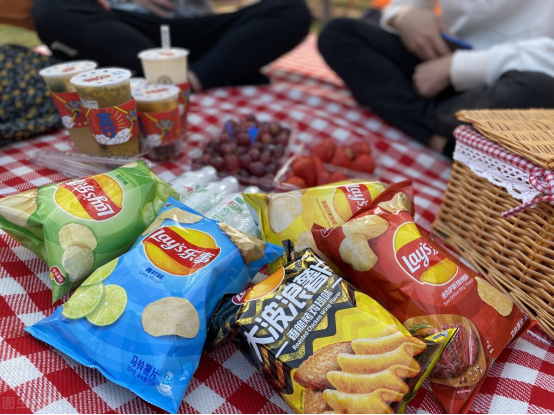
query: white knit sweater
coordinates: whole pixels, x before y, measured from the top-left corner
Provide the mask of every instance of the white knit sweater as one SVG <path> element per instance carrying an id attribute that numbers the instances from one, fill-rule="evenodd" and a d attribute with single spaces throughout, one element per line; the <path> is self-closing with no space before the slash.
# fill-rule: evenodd
<path id="1" fill-rule="evenodd" d="M 386 24 L 405 7 L 410 6 L 426 8 L 433 10 L 438 2 L 442 10 L 442 15 L 452 35 L 464 40 L 473 46 L 473 50 L 459 50 L 454 53 L 451 70 L 451 81 L 456 90 L 461 91 L 491 85 L 504 73 L 511 70 L 542 72 L 554 77 L 554 0 L 392 0 L 389 6 L 384 9 L 381 22 L 383 28 L 394 33 L 394 29 Z"/>

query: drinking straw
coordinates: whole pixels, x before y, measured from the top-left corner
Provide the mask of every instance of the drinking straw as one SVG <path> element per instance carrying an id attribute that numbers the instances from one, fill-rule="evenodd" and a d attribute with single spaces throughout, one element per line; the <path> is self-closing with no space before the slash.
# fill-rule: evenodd
<path id="1" fill-rule="evenodd" d="M 171 48 L 171 46 L 170 29 L 168 25 L 162 25 L 160 26 L 161 32 L 161 39 L 162 47 L 163 49 L 167 49 Z"/>

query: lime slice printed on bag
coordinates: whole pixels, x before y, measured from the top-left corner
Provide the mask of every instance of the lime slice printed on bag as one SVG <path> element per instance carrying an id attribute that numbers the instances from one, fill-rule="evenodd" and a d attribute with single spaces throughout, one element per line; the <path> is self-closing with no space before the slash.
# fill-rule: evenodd
<path id="1" fill-rule="evenodd" d="M 104 280 L 109 277 L 116 267 L 118 263 L 118 257 L 95 270 L 82 284 L 82 286 L 89 286 L 95 284 Z"/>
<path id="2" fill-rule="evenodd" d="M 166 183 L 162 183 L 158 182 L 157 184 L 156 182 L 156 193 L 159 199 L 164 203 L 167 201 L 168 197 L 172 196 L 173 197 L 177 199 L 179 199 L 179 194 L 173 187 Z"/>
<path id="3" fill-rule="evenodd" d="M 99 305 L 103 299 L 105 289 L 104 284 L 100 283 L 92 285 L 79 287 L 68 301 L 63 306 L 62 315 L 69 319 L 77 319 L 82 318 L 93 312 Z"/>
<path id="4" fill-rule="evenodd" d="M 105 293 L 103 301 L 100 304 L 92 313 L 86 316 L 87 320 L 92 324 L 98 326 L 105 326 L 113 324 L 123 313 L 127 304 L 127 295 L 125 289 L 118 285 L 107 285 L 105 288 Z"/>

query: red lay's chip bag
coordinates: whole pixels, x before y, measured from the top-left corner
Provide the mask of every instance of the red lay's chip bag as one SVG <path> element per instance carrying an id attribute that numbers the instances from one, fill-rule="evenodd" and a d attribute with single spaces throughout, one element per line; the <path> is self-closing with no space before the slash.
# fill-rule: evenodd
<path id="1" fill-rule="evenodd" d="M 433 391 L 449 413 L 467 412 L 485 377 L 486 371 L 510 341 L 534 324 L 512 301 L 470 268 L 464 265 L 456 256 L 414 223 L 412 214 L 413 192 L 410 181 L 392 186 L 380 195 L 371 205 L 342 226 L 330 230 L 314 224 L 312 231 L 317 248 L 332 260 L 355 286 L 381 303 L 416 337 L 425 337 L 449 328 L 457 328 L 458 332 L 443 354 L 430 376 Z"/>

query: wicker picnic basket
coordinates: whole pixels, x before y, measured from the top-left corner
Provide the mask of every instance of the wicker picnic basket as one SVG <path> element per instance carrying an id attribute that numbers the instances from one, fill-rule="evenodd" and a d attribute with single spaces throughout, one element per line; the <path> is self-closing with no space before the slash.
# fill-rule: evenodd
<path id="1" fill-rule="evenodd" d="M 488 180 L 477 175 L 467 166 L 456 160 L 441 209 L 433 225 L 433 230 L 458 252 L 494 285 L 509 295 L 517 305 L 537 320 L 540 327 L 554 340 L 554 207 L 550 203 L 540 202 L 506 219 L 500 215 L 522 204 L 511 196 L 505 188 L 493 184 Z M 554 111 L 541 110 L 525 111 L 463 111 L 459 116 L 462 120 L 473 123 L 474 127 L 489 139 L 526 158 L 538 166 L 549 169 L 554 165 Z"/>

